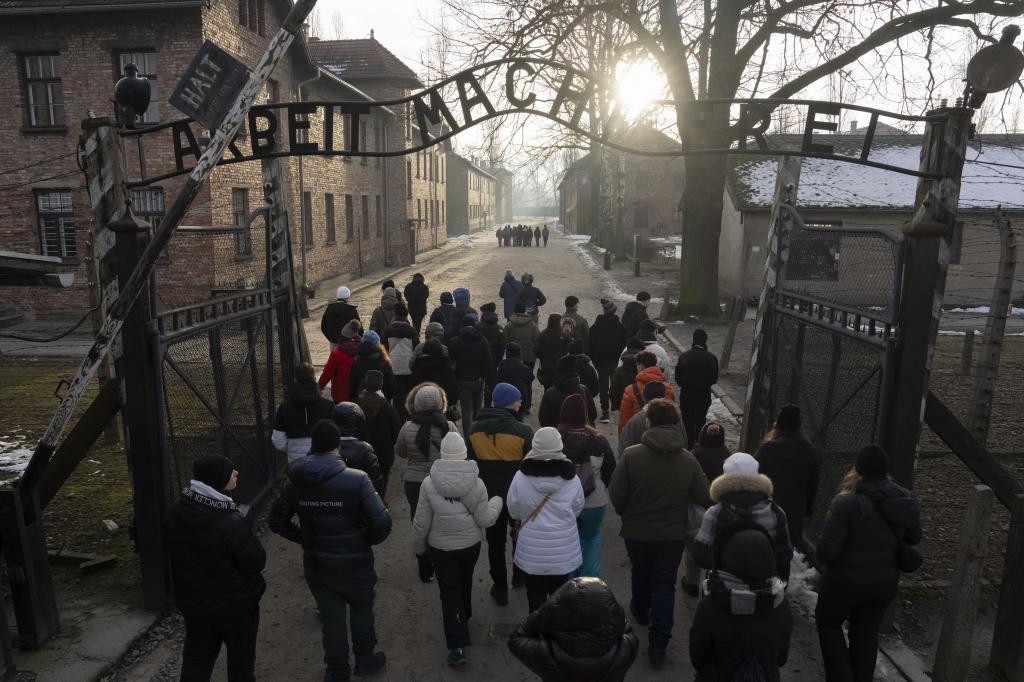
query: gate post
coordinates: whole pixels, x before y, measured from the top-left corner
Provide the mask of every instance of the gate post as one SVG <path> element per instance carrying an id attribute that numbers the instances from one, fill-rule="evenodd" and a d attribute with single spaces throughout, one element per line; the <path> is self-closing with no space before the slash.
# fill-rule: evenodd
<path id="1" fill-rule="evenodd" d="M 941 316 L 949 257 L 949 236 L 957 217 L 961 177 L 973 111 L 962 107 L 946 107 L 928 112 L 929 116 L 946 114 L 948 118 L 928 122 L 924 137 L 920 171 L 939 177 L 918 180 L 914 215 L 903 227 L 905 238 L 905 263 L 899 317 L 899 337 L 895 353 L 892 412 L 882 423 L 887 425 L 887 433 L 881 433 L 879 440 L 887 449 L 891 457 L 890 471 L 897 482 L 908 487 L 912 485 L 917 451 L 933 359 L 934 347 Z"/>
<path id="2" fill-rule="evenodd" d="M 290 229 L 279 159 L 263 158 L 261 164 L 264 198 L 269 206 L 268 216 L 269 228 L 268 233 L 270 257 L 269 287 L 271 291 L 273 304 L 277 314 L 277 319 L 282 387 L 287 396 L 293 383 L 293 370 L 301 351 L 301 345 L 297 335 L 294 277 L 292 262 Z"/>

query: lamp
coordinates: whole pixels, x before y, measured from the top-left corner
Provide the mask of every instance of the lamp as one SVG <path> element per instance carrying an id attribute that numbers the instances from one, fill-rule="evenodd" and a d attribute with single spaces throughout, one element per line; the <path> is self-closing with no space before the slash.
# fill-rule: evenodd
<path id="1" fill-rule="evenodd" d="M 127 63 L 124 68 L 124 76 L 115 84 L 114 93 L 115 99 L 124 124 L 128 128 L 134 128 L 136 119 L 144 113 L 149 105 L 151 97 L 151 85 L 147 79 L 138 77 L 138 67 L 133 63 Z"/>

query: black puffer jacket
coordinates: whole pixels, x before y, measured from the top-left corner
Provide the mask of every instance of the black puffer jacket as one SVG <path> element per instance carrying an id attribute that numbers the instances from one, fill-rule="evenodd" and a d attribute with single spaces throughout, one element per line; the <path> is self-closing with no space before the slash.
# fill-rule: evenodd
<path id="1" fill-rule="evenodd" d="M 372 446 L 367 442 L 352 438 L 353 439 L 342 438 L 340 442 L 339 453 L 347 468 L 364 472 L 369 477 L 374 488 L 378 494 L 384 495 L 382 473 L 378 458 Z"/>
<path id="2" fill-rule="evenodd" d="M 576 370 L 580 377 L 581 383 L 587 387 L 592 395 L 598 395 L 599 391 L 599 379 L 596 369 L 587 355 L 583 354 L 571 355 L 575 362 L 576 366 Z"/>
<path id="3" fill-rule="evenodd" d="M 622 323 L 626 331 L 627 339 L 636 336 L 643 321 L 649 319 L 646 307 L 638 301 L 632 301 L 627 303 L 623 311 L 622 318 Z"/>
<path id="4" fill-rule="evenodd" d="M 693 451 L 693 455 L 697 460 L 709 481 L 714 481 L 717 477 L 722 475 L 724 461 L 733 453 L 724 445 L 710 447 L 698 446 Z"/>
<path id="5" fill-rule="evenodd" d="M 579 373 L 566 373 L 555 376 L 553 385 L 545 391 L 538 413 L 538 419 L 540 427 L 557 427 L 562 404 L 567 397 L 578 392 L 583 398 L 587 406 L 588 419 L 591 424 L 597 420 L 597 409 L 592 395 L 587 387 L 581 383 Z"/>
<path id="6" fill-rule="evenodd" d="M 537 377 L 542 385 L 550 386 L 554 379 L 558 360 L 567 353 L 569 340 L 559 334 L 551 333 L 546 329 L 540 334 L 535 347 L 535 355 L 539 363 Z"/>
<path id="7" fill-rule="evenodd" d="M 526 364 L 518 357 L 502 359 L 497 367 L 496 378 L 497 383 L 508 383 L 516 387 L 524 397 L 532 392 L 532 383 L 534 379 L 534 374 Z"/>
<path id="8" fill-rule="evenodd" d="M 531 284 L 520 289 L 516 296 L 516 300 L 523 302 L 526 307 L 526 312 L 533 315 L 540 307 L 546 304 L 547 300 L 543 293 L 536 287 Z"/>
<path id="9" fill-rule="evenodd" d="M 375 344 L 368 342 L 362 342 L 359 346 L 356 356 L 349 373 L 349 394 L 350 398 L 357 395 L 366 373 L 371 370 L 380 371 L 383 375 L 383 385 L 382 392 L 389 401 L 395 396 L 396 386 L 393 370 L 391 364 L 383 358 L 379 348 Z"/>
<path id="10" fill-rule="evenodd" d="M 395 460 L 394 445 L 403 422 L 395 408 L 388 401 L 377 394 L 364 391 L 358 397 L 357 401 L 364 413 L 366 422 L 366 440 L 372 447 L 381 468 L 390 469 L 393 465 Z M 384 492 L 378 489 L 379 494 Z"/>
<path id="11" fill-rule="evenodd" d="M 621 353 L 620 359 L 622 364 L 617 367 L 613 373 L 610 382 L 610 400 L 614 410 L 617 410 L 621 404 L 624 392 L 636 379 L 637 369 L 636 367 L 635 356 L 638 351 L 637 349 L 627 349 Z"/>
<path id="12" fill-rule="evenodd" d="M 321 419 L 330 419 L 335 405 L 332 400 L 322 397 L 315 381 L 302 381 L 294 383 L 289 399 L 279 405 L 275 418 L 273 430 L 283 432 L 288 439 L 309 438 L 312 427 Z"/>
<path id="13" fill-rule="evenodd" d="M 680 387 L 680 403 L 684 408 L 689 405 L 699 407 L 711 404 L 711 388 L 718 381 L 719 365 L 716 356 L 708 351 L 705 347 L 694 345 L 691 349 L 680 355 L 675 368 L 675 381 Z"/>
<path id="14" fill-rule="evenodd" d="M 262 545 L 233 503 L 212 499 L 187 488 L 170 507 L 164 519 L 165 541 L 174 583 L 176 604 L 183 615 L 190 618 L 223 619 L 237 617 L 248 612 L 257 606 L 265 589 L 265 583 L 261 574 L 266 562 L 266 555 Z"/>
<path id="15" fill-rule="evenodd" d="M 600 472 L 594 472 L 601 480 L 606 487 L 610 485 L 616 465 L 616 460 L 610 444 L 606 438 L 587 429 L 570 429 L 562 433 L 563 453 L 569 460 L 578 465 L 586 462 L 588 457 L 602 457 Z"/>
<path id="16" fill-rule="evenodd" d="M 354 319 L 359 320 L 359 314 L 356 307 L 344 301 L 335 301 L 327 306 L 324 312 L 321 322 L 321 331 L 330 343 L 339 343 L 342 329 L 350 320 Z"/>
<path id="17" fill-rule="evenodd" d="M 429 381 L 438 385 L 444 390 L 447 401 L 449 405 L 457 404 L 459 399 L 459 388 L 455 374 L 448 357 L 444 355 L 432 355 L 425 353 L 413 360 L 412 371 L 412 382 L 413 386 Z"/>
<path id="18" fill-rule="evenodd" d="M 410 315 L 415 316 L 425 316 L 427 311 L 427 303 L 429 296 L 429 288 L 424 282 L 421 276 L 415 275 L 413 280 L 404 287 L 404 295 L 406 299 Z"/>
<path id="19" fill-rule="evenodd" d="M 342 573 L 350 585 L 369 589 L 376 583 L 371 546 L 382 542 L 391 532 L 391 517 L 365 473 L 347 468 L 341 458 L 331 454 L 311 455 L 291 463 L 288 468 L 288 477 L 269 514 L 270 529 L 286 538 L 303 545 L 305 569 Z M 299 517 L 301 527 L 293 521 L 295 514 Z"/>
<path id="20" fill-rule="evenodd" d="M 850 584 L 895 584 L 899 576 L 897 534 L 912 546 L 918 544 L 922 536 L 919 503 L 910 491 L 887 479 L 862 479 L 857 485 L 854 493 L 838 495 L 833 502 L 817 547 L 817 560 L 827 567 L 826 580 Z"/>
<path id="21" fill-rule="evenodd" d="M 505 336 L 501 325 L 500 325 L 497 313 L 488 311 L 481 314 L 481 318 L 476 326 L 487 342 L 490 348 L 492 361 L 492 365 L 495 367 L 499 364 L 504 354 L 505 342 Z"/>
<path id="22" fill-rule="evenodd" d="M 798 434 L 782 432 L 777 438 L 762 443 L 754 455 L 759 463 L 759 472 L 769 477 L 773 485 L 773 499 L 786 513 L 790 537 L 795 546 L 803 548 L 804 519 L 813 513 L 820 477 L 820 458 L 818 452 L 807 439 Z"/>
<path id="23" fill-rule="evenodd" d="M 512 654 L 545 682 L 621 682 L 636 657 L 639 643 L 626 620 L 623 610 L 605 584 L 597 578 L 578 578 L 563 585 L 536 611 L 532 613 L 514 631 L 508 644 Z"/>
<path id="24" fill-rule="evenodd" d="M 600 314 L 590 328 L 589 349 L 591 358 L 595 363 L 602 362 L 617 362 L 626 345 L 627 339 L 625 328 L 616 314 Z"/>
<path id="25" fill-rule="evenodd" d="M 460 381 L 468 381 L 483 379 L 486 385 L 493 385 L 494 377 L 494 365 L 491 361 L 492 357 L 490 347 L 479 330 L 471 326 L 465 326 L 460 328 L 458 332 L 448 345 L 450 357 L 454 366 L 456 379 Z"/>

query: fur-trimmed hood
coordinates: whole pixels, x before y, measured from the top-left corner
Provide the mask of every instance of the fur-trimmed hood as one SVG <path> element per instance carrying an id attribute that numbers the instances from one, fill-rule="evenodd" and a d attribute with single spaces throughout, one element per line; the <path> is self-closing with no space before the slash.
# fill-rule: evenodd
<path id="1" fill-rule="evenodd" d="M 710 485 L 710 495 L 713 502 L 727 501 L 738 502 L 746 506 L 761 499 L 766 499 L 771 497 L 773 493 L 773 488 L 771 480 L 763 474 L 723 474 L 715 479 Z"/>
<path id="2" fill-rule="evenodd" d="M 565 458 L 551 460 L 523 459 L 520 465 L 520 470 L 525 476 L 542 477 L 560 477 L 566 480 L 571 480 L 576 474 L 576 469 L 574 464 L 569 460 Z"/>

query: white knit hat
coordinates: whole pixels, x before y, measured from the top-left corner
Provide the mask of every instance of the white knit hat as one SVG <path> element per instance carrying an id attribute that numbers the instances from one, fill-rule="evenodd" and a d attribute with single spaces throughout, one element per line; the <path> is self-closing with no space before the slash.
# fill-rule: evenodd
<path id="1" fill-rule="evenodd" d="M 348 287 L 342 286 L 337 288 L 336 298 L 340 300 L 346 299 L 344 300 L 350 299 L 351 293 Z"/>
<path id="2" fill-rule="evenodd" d="M 563 443 L 559 431 L 552 427 L 542 427 L 536 432 L 533 438 L 531 451 L 526 455 L 525 459 L 546 460 L 567 459 L 563 453 Z"/>
<path id="3" fill-rule="evenodd" d="M 737 452 L 726 459 L 723 464 L 723 474 L 740 474 L 753 475 L 759 473 L 759 464 L 757 460 L 748 453 Z"/>
<path id="4" fill-rule="evenodd" d="M 466 460 L 467 450 L 464 440 L 458 432 L 451 431 L 441 440 L 440 451 L 440 458 L 446 460 Z"/>

